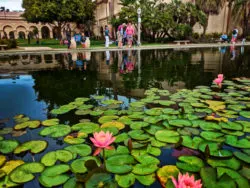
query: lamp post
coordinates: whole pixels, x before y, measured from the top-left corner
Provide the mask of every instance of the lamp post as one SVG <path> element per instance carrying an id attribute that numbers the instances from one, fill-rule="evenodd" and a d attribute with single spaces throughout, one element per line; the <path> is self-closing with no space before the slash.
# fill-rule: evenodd
<path id="1" fill-rule="evenodd" d="M 138 18 L 138 40 L 137 43 L 138 41 L 138 46 L 142 45 L 141 44 L 141 10 L 140 6 L 137 10 Z"/>

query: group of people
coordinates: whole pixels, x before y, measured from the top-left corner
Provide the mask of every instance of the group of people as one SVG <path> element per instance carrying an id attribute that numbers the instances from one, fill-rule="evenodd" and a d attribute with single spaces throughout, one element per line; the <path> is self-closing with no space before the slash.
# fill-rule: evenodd
<path id="1" fill-rule="evenodd" d="M 234 28 L 232 32 L 232 36 L 231 41 L 232 44 L 235 44 L 237 41 L 238 34 L 239 32 L 237 28 Z M 229 44 L 230 40 L 227 34 L 223 33 L 225 34 L 221 35 L 220 40 L 224 42 L 228 42 Z M 244 40 L 243 38 L 242 43 L 245 43 L 245 39 Z"/>
<path id="2" fill-rule="evenodd" d="M 133 44 L 133 36 L 135 35 L 135 31 L 133 27 L 131 22 L 130 22 L 127 24 L 124 23 L 118 26 L 116 34 L 117 34 L 117 37 L 118 47 L 121 48 L 127 44 L 129 48 L 131 48 Z M 108 25 L 106 25 L 105 28 L 104 32 L 105 40 L 105 47 L 108 48 L 110 43 L 110 38 L 112 38 L 110 32 Z"/>

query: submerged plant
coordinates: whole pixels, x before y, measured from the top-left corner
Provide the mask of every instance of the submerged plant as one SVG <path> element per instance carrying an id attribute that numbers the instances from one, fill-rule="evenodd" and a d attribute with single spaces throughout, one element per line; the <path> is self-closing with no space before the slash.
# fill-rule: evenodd
<path id="1" fill-rule="evenodd" d="M 178 176 L 178 181 L 173 177 L 171 177 L 174 185 L 175 185 L 175 188 L 202 188 L 202 185 L 201 180 L 199 180 L 195 181 L 194 175 L 190 176 L 189 175 L 187 172 L 185 175 L 182 175 L 180 172 Z"/>
<path id="2" fill-rule="evenodd" d="M 98 133 L 96 132 L 92 135 L 94 135 L 94 139 L 92 136 L 90 139 L 97 148 L 93 155 L 95 156 L 99 154 L 103 149 L 107 149 L 109 150 L 113 149 L 113 147 L 109 145 L 112 144 L 115 140 L 116 138 L 111 135 L 113 134 L 108 131 L 106 133 L 102 131 Z"/>
<path id="3" fill-rule="evenodd" d="M 222 83 L 224 79 L 224 75 L 222 74 L 218 74 L 217 78 L 213 81 L 220 89 L 222 87 Z"/>

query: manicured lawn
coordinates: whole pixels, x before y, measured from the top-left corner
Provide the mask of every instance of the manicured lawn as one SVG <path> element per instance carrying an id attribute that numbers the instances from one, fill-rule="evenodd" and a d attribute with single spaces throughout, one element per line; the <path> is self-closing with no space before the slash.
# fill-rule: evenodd
<path id="1" fill-rule="evenodd" d="M 67 48 L 67 46 L 65 45 L 60 45 L 60 41 L 55 39 L 41 39 L 39 44 L 36 44 L 36 40 L 34 39 L 31 40 L 30 44 L 28 44 L 28 40 L 24 40 L 18 39 L 18 46 L 23 47 L 43 47 L 60 48 Z M 92 48 L 99 47 L 104 47 L 104 41 L 98 40 L 91 40 L 91 46 Z M 112 44 L 111 47 L 115 47 L 115 44 Z M 76 46 L 79 48 L 81 48 L 81 45 Z"/>

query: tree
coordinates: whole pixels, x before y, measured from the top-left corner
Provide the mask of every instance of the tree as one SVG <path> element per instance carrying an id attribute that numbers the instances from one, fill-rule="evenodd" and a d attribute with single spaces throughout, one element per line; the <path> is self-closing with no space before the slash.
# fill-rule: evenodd
<path id="1" fill-rule="evenodd" d="M 154 0 L 156 1 L 148 0 L 139 0 L 138 3 L 134 0 L 121 0 L 122 8 L 119 17 L 120 24 L 121 23 L 129 20 L 137 24 L 137 9 L 140 7 L 142 11 L 142 22 L 141 26 L 142 32 L 142 36 L 143 40 L 154 41 L 157 39 L 163 40 L 167 35 L 169 39 L 178 38 L 184 38 L 189 37 L 192 31 L 192 28 L 196 22 L 200 22 L 203 26 L 207 20 L 205 14 L 201 11 L 196 8 L 196 6 L 191 3 L 183 3 L 178 0 L 173 0 L 169 3 L 166 3 L 160 0 Z M 115 23 L 115 21 L 112 22 Z"/>
<path id="2" fill-rule="evenodd" d="M 242 26 L 243 24 L 243 36 L 246 37 L 247 35 L 248 29 L 248 25 L 250 18 L 250 1 L 248 0 L 234 0 L 233 11 L 233 15 L 237 15 L 238 14 L 243 23 Z"/>
<path id="3" fill-rule="evenodd" d="M 37 23 L 41 22 L 42 23 L 47 23 L 52 25 L 58 28 L 57 30 L 57 34 L 60 38 L 62 29 L 66 24 L 68 22 L 82 23 L 86 23 L 94 20 L 94 16 L 95 4 L 92 0 L 40 0 L 23 0 L 23 2 L 22 6 L 25 10 L 23 15 L 22 15 L 28 22 Z"/>
<path id="4" fill-rule="evenodd" d="M 195 3 L 197 7 L 201 10 L 207 15 L 207 19 L 209 19 L 209 15 L 212 14 L 218 14 L 222 8 L 225 4 L 226 0 L 196 0 Z M 203 35 L 203 36 L 205 35 L 207 28 L 208 24 L 208 20 L 204 26 Z"/>

